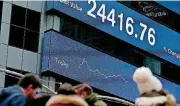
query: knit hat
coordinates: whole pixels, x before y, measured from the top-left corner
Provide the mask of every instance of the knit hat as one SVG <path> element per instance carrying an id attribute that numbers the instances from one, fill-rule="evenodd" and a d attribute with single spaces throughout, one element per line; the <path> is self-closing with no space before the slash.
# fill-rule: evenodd
<path id="1" fill-rule="evenodd" d="M 161 89 L 162 91 L 162 83 L 154 76 L 153 75 L 150 69 L 146 67 L 139 67 L 141 68 L 137 68 L 134 73 L 133 78 L 133 80 L 137 83 L 140 94 L 144 94 L 143 93 L 154 91 L 152 90 L 159 92 Z"/>

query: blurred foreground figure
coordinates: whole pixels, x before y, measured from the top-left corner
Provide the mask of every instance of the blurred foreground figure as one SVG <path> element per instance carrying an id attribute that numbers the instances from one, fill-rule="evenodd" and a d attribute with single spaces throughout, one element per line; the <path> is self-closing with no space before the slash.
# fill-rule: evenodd
<path id="1" fill-rule="evenodd" d="M 162 83 L 154 76 L 153 75 L 150 69 L 146 67 L 140 67 L 142 68 L 137 68 L 133 76 L 133 80 L 137 83 L 140 94 L 140 97 L 135 100 L 135 105 L 138 106 L 177 106 L 176 104 L 176 100 L 174 96 L 168 93 L 167 91 L 163 90 Z"/>
<path id="2" fill-rule="evenodd" d="M 98 98 L 97 99 L 97 94 L 94 93 L 92 88 L 87 84 L 80 84 L 78 85 L 73 87 L 73 88 L 77 95 L 78 95 L 82 98 L 86 100 L 85 101 L 90 105 L 88 106 L 107 106 L 107 104 L 103 101 Z"/>
<path id="3" fill-rule="evenodd" d="M 49 101 L 47 102 L 46 106 L 89 106 L 82 98 L 76 95 L 72 88 L 72 85 L 67 83 L 63 84 L 62 84 L 59 89 L 58 91 L 58 95 L 51 97 Z"/>
<path id="4" fill-rule="evenodd" d="M 47 101 L 52 97 L 48 94 L 43 94 L 43 95 L 32 100 L 28 102 L 27 106 L 46 106 Z"/>
<path id="5" fill-rule="evenodd" d="M 26 105 L 28 100 L 32 100 L 32 99 L 36 98 L 36 94 L 40 91 L 41 85 L 39 78 L 33 74 L 28 74 L 26 75 L 21 79 L 20 80 L 16 86 L 13 86 L 3 89 L 0 94 L 0 106 L 24 106 Z"/>

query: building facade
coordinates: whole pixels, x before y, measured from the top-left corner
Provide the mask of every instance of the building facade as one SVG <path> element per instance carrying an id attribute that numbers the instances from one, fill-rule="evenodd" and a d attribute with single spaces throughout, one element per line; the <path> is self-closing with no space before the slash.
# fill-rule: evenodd
<path id="1" fill-rule="evenodd" d="M 124 2 L 112 1 L 98 1 L 94 0 L 82 1 L 67 1 L 62 0 L 58 1 L 4 1 L 0 2 L 1 22 L 0 45 L 0 68 L 3 68 L 24 74 L 30 72 L 42 76 L 42 83 L 55 90 L 59 85 L 60 82 L 69 82 L 75 84 L 85 82 L 93 86 L 97 93 L 114 96 L 134 102 L 134 100 L 138 95 L 137 87 L 132 80 L 132 74 L 137 67 L 146 66 L 150 68 L 157 77 L 161 79 L 166 89 L 173 93 L 175 93 L 178 101 L 180 101 L 180 97 L 177 92 L 180 87 L 180 55 L 179 51 L 180 41 L 180 29 L 179 25 L 180 21 L 178 20 L 180 16 L 178 12 L 175 12 L 155 2 L 132 2 L 128 1 Z M 1 83 L 0 87 L 2 88 L 16 83 L 17 79 L 3 73 L 0 74 Z"/>
<path id="2" fill-rule="evenodd" d="M 0 66 L 1 68 L 10 70 L 25 74 L 25 73 L 29 72 L 34 73 L 38 75 L 40 74 L 41 61 L 42 51 L 42 40 L 44 33 L 44 31 L 49 29 L 51 28 L 58 29 L 58 25 L 54 25 L 59 22 L 60 19 L 56 16 L 50 16 L 45 15 L 45 1 L 1 1 L 0 3 L 1 19 L 1 24 L 0 45 Z M 15 81 L 12 77 L 4 74 L 6 73 L 1 73 L 0 75 L 1 83 L 0 87 L 2 88 L 6 86 L 8 86 L 17 82 L 17 78 Z M 50 79 L 54 81 L 53 77 L 48 79 Z M 47 78 L 44 79 L 48 80 Z"/>

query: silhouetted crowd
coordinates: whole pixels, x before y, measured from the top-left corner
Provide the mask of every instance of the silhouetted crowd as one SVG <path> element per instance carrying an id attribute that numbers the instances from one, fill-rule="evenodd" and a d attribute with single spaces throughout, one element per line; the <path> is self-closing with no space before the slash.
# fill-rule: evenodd
<path id="1" fill-rule="evenodd" d="M 107 105 L 104 101 L 97 97 L 97 95 L 93 90 L 91 86 L 87 84 L 81 84 L 74 86 L 68 83 L 61 84 L 58 90 L 56 95 L 51 95 L 47 93 L 44 94 L 40 96 L 37 96 L 38 92 L 39 93 L 42 86 L 39 77 L 33 74 L 28 74 L 19 80 L 19 81 L 17 85 L 5 88 L 0 92 L 0 106 L 107 106 Z M 154 76 L 153 75 L 150 69 L 146 67 L 140 67 L 135 70 L 133 77 L 133 79 L 136 83 L 138 87 L 140 94 L 140 96 L 136 98 L 135 102 L 135 106 L 180 106 L 180 105 L 176 104 L 176 98 L 171 94 L 165 90 L 164 91 L 163 86 L 159 79 L 158 79 Z"/>
<path id="2" fill-rule="evenodd" d="M 55 95 L 52 95 L 52 96 L 47 93 L 48 94 L 43 94 L 42 96 L 38 97 L 37 96 L 42 86 L 39 78 L 35 75 L 31 74 L 27 74 L 21 79 L 20 80 L 17 85 L 6 88 L 3 89 L 0 94 L 0 106 L 107 106 L 107 104 L 103 101 L 98 98 L 96 93 L 94 93 L 92 88 L 90 85 L 86 84 L 81 84 L 74 86 L 68 83 L 65 83 L 61 85 L 60 86 L 57 93 L 59 94 Z"/>

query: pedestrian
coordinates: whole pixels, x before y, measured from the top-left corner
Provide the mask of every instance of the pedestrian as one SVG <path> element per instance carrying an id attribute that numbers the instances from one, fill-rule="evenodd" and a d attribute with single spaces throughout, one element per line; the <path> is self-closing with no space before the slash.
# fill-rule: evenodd
<path id="1" fill-rule="evenodd" d="M 154 76 L 153 75 L 150 69 L 146 67 L 141 67 L 136 69 L 133 76 L 133 80 L 136 82 L 140 93 L 140 97 L 138 97 L 135 101 L 135 105 L 138 106 L 176 106 L 176 101 L 175 97 L 171 94 L 164 90 L 162 84 L 159 79 L 158 79 Z"/>
<path id="2" fill-rule="evenodd" d="M 34 99 L 36 96 L 36 95 L 39 91 L 41 87 L 41 84 L 39 79 L 36 75 L 32 74 L 28 74 L 26 75 L 22 78 L 19 81 L 17 85 L 6 88 L 3 89 L 0 93 L 0 106 L 23 106 L 27 105 L 28 100 Z"/>
<path id="3" fill-rule="evenodd" d="M 72 85 L 68 83 L 67 83 L 60 85 L 60 87 L 58 91 L 58 95 L 56 95 L 50 98 L 51 99 L 47 102 L 46 106 L 89 106 L 82 98 L 76 95 L 72 88 Z"/>
<path id="4" fill-rule="evenodd" d="M 85 99 L 86 102 L 91 106 L 107 106 L 107 104 L 105 102 L 98 98 L 96 93 L 94 93 L 92 87 L 87 84 L 80 84 L 78 85 L 73 87 L 73 88 L 77 95 L 78 95 L 82 98 Z"/>

